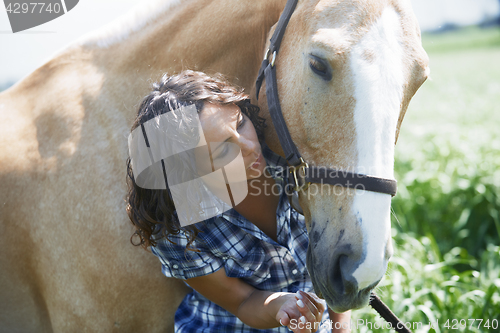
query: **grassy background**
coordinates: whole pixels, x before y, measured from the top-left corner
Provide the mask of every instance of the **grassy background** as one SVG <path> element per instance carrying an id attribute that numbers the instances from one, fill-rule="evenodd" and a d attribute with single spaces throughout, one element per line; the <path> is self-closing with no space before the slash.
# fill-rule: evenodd
<path id="1" fill-rule="evenodd" d="M 423 34 L 423 44 L 430 57 L 431 79 L 425 83 L 414 98 L 406 115 L 396 149 L 395 169 L 399 187 L 398 194 L 393 200 L 393 230 L 395 254 L 389 265 L 388 274 L 376 292 L 404 322 L 422 322 L 421 328 L 413 327 L 415 332 L 500 332 L 500 158 L 500 27 L 486 29 L 470 28 L 439 34 Z M 353 312 L 353 319 L 379 323 L 384 322 L 370 307 Z M 358 332 L 388 332 L 359 325 Z M 433 330 L 428 324 L 437 322 Z M 479 319 L 484 319 L 479 328 Z"/>

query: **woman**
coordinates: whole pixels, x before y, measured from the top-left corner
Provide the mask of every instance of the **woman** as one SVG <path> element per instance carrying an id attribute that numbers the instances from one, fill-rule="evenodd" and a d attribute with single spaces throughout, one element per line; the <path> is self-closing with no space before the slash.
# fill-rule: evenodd
<path id="1" fill-rule="evenodd" d="M 185 297 L 175 315 L 175 332 L 256 332 L 263 329 L 274 332 L 287 331 L 286 326 L 296 332 L 326 331 L 328 314 L 322 301 L 312 291 L 312 285 L 306 269 L 307 232 L 302 217 L 290 207 L 285 192 L 272 190 L 278 188 L 284 189 L 283 172 L 286 162 L 267 147 L 263 140 L 264 120 L 257 116 L 258 107 L 250 104 L 248 96 L 218 77 L 211 77 L 199 72 L 185 71 L 175 76 L 164 76 L 151 93 L 142 102 L 129 139 L 130 158 L 127 162 L 129 191 L 127 212 L 136 229 L 135 236 L 141 240 L 135 244 L 150 248 L 162 263 L 162 271 L 168 277 L 181 278 L 194 290 Z M 225 180 L 222 186 L 215 181 L 217 173 L 223 174 Z M 179 200 L 178 188 L 184 188 L 185 200 Z M 161 160 L 153 158 L 155 151 L 163 151 Z M 244 189 L 236 186 L 243 173 Z M 140 158 L 151 159 L 138 168 Z M 238 169 L 234 161 L 240 161 L 243 168 Z M 196 117 L 186 116 L 194 110 Z M 140 175 L 134 179 L 134 170 Z"/>

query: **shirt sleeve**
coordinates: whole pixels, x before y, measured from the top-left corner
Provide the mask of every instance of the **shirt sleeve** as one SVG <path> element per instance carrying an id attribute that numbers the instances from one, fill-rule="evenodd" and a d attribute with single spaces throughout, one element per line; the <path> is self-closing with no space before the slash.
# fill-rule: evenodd
<path id="1" fill-rule="evenodd" d="M 188 242 L 186 234 L 182 232 L 177 235 L 169 235 L 169 238 L 172 242 L 164 238 L 157 242 L 157 246 L 151 247 L 152 253 L 158 257 L 162 265 L 162 271 L 165 276 L 177 278 L 183 280 L 200 276 L 204 276 L 215 272 L 221 268 L 224 264 L 224 260 L 214 254 L 200 242 L 198 237 L 189 247 L 196 249 L 196 251 L 185 249 Z"/>

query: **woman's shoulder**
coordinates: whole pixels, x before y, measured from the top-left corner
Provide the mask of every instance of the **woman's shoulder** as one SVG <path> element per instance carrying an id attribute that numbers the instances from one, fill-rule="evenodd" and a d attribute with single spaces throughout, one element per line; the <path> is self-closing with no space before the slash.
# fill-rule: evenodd
<path id="1" fill-rule="evenodd" d="M 213 251 L 220 247 L 224 247 L 223 242 L 231 238 L 235 238 L 239 231 L 238 224 L 234 219 L 236 219 L 235 214 L 230 214 L 233 210 L 232 208 L 231 210 L 192 225 L 188 228 L 186 227 L 180 228 L 178 233 L 174 234 L 169 234 L 159 240 L 159 242 L 162 246 L 175 247 L 182 249 L 189 247 Z M 192 231 L 195 227 L 197 231 L 194 238 L 190 237 L 193 235 Z M 191 238 L 193 242 L 189 242 Z"/>
<path id="2" fill-rule="evenodd" d="M 178 270 L 177 274 L 167 276 L 178 276 L 193 277 L 199 273 L 187 273 L 191 271 L 198 272 L 200 267 L 204 267 L 208 265 L 220 267 L 221 263 L 218 261 L 234 257 L 235 258 L 243 253 L 251 247 L 254 240 L 248 233 L 235 222 L 231 222 L 228 217 L 218 216 L 195 224 L 198 230 L 197 234 L 193 241 L 189 243 L 188 233 L 182 229 L 176 234 L 170 234 L 157 242 L 155 246 L 151 249 L 154 254 L 159 257 L 164 266 L 168 266 L 170 270 Z"/>

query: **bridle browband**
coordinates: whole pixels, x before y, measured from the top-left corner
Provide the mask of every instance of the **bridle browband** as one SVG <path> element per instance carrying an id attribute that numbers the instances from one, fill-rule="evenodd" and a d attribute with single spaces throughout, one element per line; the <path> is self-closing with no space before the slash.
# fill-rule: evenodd
<path id="1" fill-rule="evenodd" d="M 256 82 L 256 96 L 258 100 L 261 85 L 266 79 L 266 93 L 269 112 L 287 161 L 289 165 L 289 181 L 292 182 L 294 191 L 306 190 L 310 183 L 316 183 L 333 185 L 337 185 L 348 188 L 352 188 L 386 194 L 395 195 L 397 190 L 397 184 L 396 180 L 382 178 L 344 171 L 323 167 L 309 166 L 302 157 L 292 139 L 283 116 L 279 100 L 277 84 L 275 60 L 279 51 L 282 39 L 289 21 L 296 7 L 298 0 L 288 0 L 284 10 L 280 17 L 273 35 L 270 40 L 270 45 L 265 55 L 260 68 Z"/>

